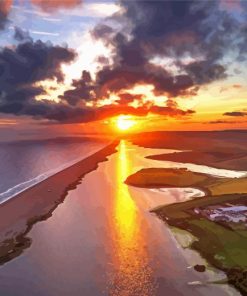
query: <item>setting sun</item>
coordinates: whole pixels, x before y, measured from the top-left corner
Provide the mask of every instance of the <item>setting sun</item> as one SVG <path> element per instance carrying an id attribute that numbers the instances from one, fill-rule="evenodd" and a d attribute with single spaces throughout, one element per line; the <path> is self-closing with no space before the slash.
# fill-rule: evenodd
<path id="1" fill-rule="evenodd" d="M 129 116 L 125 115 L 122 115 L 118 117 L 116 123 L 119 130 L 124 131 L 125 131 L 129 129 L 133 126 L 135 125 L 135 121 Z"/>

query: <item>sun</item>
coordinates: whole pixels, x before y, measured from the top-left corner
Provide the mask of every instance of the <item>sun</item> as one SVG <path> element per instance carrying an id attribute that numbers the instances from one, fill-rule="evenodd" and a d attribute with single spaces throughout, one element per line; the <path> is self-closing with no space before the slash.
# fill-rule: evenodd
<path id="1" fill-rule="evenodd" d="M 128 130 L 135 125 L 135 122 L 132 118 L 131 120 L 131 116 L 125 115 L 120 115 L 117 119 L 116 121 L 117 127 L 119 130 L 124 131 Z"/>

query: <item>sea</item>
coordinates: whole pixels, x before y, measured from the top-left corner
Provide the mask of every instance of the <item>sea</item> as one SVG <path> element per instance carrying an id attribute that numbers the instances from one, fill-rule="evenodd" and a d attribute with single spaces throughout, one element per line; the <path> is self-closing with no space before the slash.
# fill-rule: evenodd
<path id="1" fill-rule="evenodd" d="M 64 138 L 58 138 L 38 140 L 25 140 L 6 142 L 0 142 L 0 204 L 5 202 L 30 187 L 38 183 L 52 175 L 95 153 L 104 147 L 110 142 L 109 139 L 105 139 L 81 137 L 66 137 Z"/>

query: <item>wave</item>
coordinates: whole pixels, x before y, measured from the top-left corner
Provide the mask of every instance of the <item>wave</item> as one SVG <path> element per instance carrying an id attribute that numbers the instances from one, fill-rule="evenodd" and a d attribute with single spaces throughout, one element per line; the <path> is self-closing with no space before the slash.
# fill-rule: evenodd
<path id="1" fill-rule="evenodd" d="M 50 170 L 35 177 L 31 179 L 18 184 L 1 193 L 0 194 L 0 204 L 2 204 L 7 201 L 11 199 L 19 194 L 24 191 L 45 180 L 46 179 L 67 168 L 92 155 L 107 145 L 98 146 L 96 147 L 82 157 L 73 160 L 69 162 L 65 163 L 57 168 L 53 169 Z"/>

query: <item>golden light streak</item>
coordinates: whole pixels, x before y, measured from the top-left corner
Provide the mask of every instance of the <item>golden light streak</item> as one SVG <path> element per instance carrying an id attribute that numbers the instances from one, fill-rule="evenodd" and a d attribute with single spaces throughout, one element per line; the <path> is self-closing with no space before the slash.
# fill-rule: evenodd
<path id="1" fill-rule="evenodd" d="M 154 295 L 154 289 L 151 278 L 152 276 L 152 272 L 148 264 L 147 252 L 144 246 L 145 236 L 144 238 L 145 233 L 142 228 L 142 222 L 137 212 L 138 210 L 136 205 L 129 193 L 128 186 L 124 182 L 127 177 L 131 174 L 129 157 L 125 141 L 122 140 L 119 145 L 119 152 L 118 152 L 116 181 L 117 185 L 115 197 L 114 212 L 114 218 L 115 222 L 113 226 L 113 232 L 115 244 L 115 261 L 114 265 L 116 268 L 112 285 L 109 295 L 114 296 L 127 296 L 136 295 L 147 296 Z"/>

